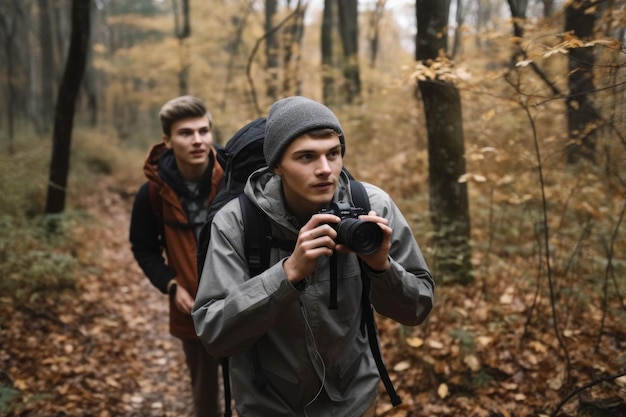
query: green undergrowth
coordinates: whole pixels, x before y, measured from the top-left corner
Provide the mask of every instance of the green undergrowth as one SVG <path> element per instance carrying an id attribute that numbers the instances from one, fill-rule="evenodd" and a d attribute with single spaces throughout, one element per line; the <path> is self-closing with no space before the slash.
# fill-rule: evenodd
<path id="1" fill-rule="evenodd" d="M 141 171 L 128 164 L 129 153 L 105 134 L 78 128 L 74 132 L 65 209 L 61 214 L 48 215 L 44 214 L 51 153 L 51 138 L 27 133 L 19 134 L 13 145 L 13 152 L 3 152 L 0 157 L 0 225 L 0 294 L 22 301 L 28 300 L 34 293 L 42 291 L 60 291 L 74 287 L 81 266 L 79 260 L 82 244 L 75 231 L 82 232 L 92 224 L 81 203 L 81 198 L 93 192 L 95 183 L 101 175 L 113 175 L 120 178 L 118 184 L 132 183 L 134 178 L 132 171 Z"/>

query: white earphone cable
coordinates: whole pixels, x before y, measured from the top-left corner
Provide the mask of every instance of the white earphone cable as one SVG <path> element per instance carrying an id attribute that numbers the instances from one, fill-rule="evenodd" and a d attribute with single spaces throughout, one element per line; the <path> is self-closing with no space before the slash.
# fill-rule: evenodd
<path id="1" fill-rule="evenodd" d="M 315 402 L 320 395 L 324 387 L 325 379 L 325 373 L 326 371 L 324 362 L 317 348 L 315 341 L 314 335 L 312 329 L 309 324 L 305 308 L 300 299 L 299 301 L 303 317 L 305 322 L 306 328 L 310 336 L 312 343 L 313 350 L 315 351 L 315 355 L 320 362 L 322 366 L 322 378 L 321 385 L 318 391 L 312 400 L 307 403 L 304 408 L 304 416 L 308 417 L 307 411 L 306 411 L 309 406 Z"/>

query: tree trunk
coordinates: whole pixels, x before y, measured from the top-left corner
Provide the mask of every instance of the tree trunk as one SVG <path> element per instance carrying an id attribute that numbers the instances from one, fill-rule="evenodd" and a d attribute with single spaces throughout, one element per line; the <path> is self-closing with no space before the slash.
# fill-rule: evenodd
<path id="1" fill-rule="evenodd" d="M 266 0 L 265 11 L 265 31 L 268 35 L 266 39 L 266 47 L 265 51 L 266 59 L 266 72 L 267 76 L 266 83 L 266 95 L 272 102 L 276 101 L 278 97 L 278 84 L 279 56 L 278 52 L 279 48 L 276 32 L 272 31 L 274 18 L 277 10 L 277 0 Z"/>
<path id="2" fill-rule="evenodd" d="M 56 84 L 57 77 L 55 73 L 53 33 L 51 22 L 51 12 L 49 6 L 49 0 L 38 0 L 40 25 L 39 26 L 39 33 L 41 56 L 41 114 L 42 125 L 44 132 L 48 132 L 52 122 L 54 107 L 54 84 Z"/>
<path id="3" fill-rule="evenodd" d="M 243 36 L 248 20 L 248 19 L 253 7 L 251 0 L 247 0 L 240 17 L 239 15 L 233 15 L 230 20 L 234 27 L 234 35 L 228 45 L 229 58 L 226 70 L 222 99 L 219 107 L 221 111 L 226 111 L 227 99 L 230 96 L 232 88 L 231 84 L 234 77 L 235 65 L 239 56 L 241 46 L 243 45 Z"/>
<path id="4" fill-rule="evenodd" d="M 90 41 L 88 49 L 88 54 L 84 78 L 83 88 L 87 98 L 87 108 L 89 112 L 89 116 L 90 126 L 96 128 L 98 123 L 98 97 L 96 72 L 93 66 L 93 55 L 91 45 L 94 43 L 90 36 Z M 96 22 L 98 10 L 95 2 L 91 2 L 91 22 Z"/>
<path id="5" fill-rule="evenodd" d="M 464 144 L 460 95 L 456 87 L 442 80 L 427 80 L 417 82 L 423 99 L 428 137 L 430 213 L 435 232 L 435 265 L 438 274 L 444 282 L 453 282 L 468 283 L 472 281 L 470 239 L 470 223 L 467 184 L 459 182 L 459 178 L 465 173 Z M 448 22 L 450 0 L 416 0 L 416 7 L 418 31 L 416 53 L 416 59 L 427 65 L 437 58 L 441 52 L 445 52 L 447 45 L 446 27 Z"/>
<path id="6" fill-rule="evenodd" d="M 63 69 L 62 71 L 62 66 L 65 61 L 65 58 L 68 51 L 68 40 L 70 36 L 68 29 L 72 24 L 67 20 L 70 14 L 66 12 L 71 3 L 68 1 L 62 1 L 57 0 L 49 3 L 49 5 L 52 9 L 53 19 L 53 27 L 55 43 L 54 52 L 54 67 L 55 81 L 60 85 Z"/>
<path id="7" fill-rule="evenodd" d="M 373 10 L 370 12 L 368 41 L 370 46 L 370 68 L 375 68 L 379 48 L 380 38 L 380 23 L 383 17 L 386 3 L 386 0 L 376 0 Z"/>
<path id="8" fill-rule="evenodd" d="M 543 14 L 544 18 L 552 18 L 554 14 L 554 0 L 542 0 L 543 6 Z"/>
<path id="9" fill-rule="evenodd" d="M 456 0 L 456 12 L 455 16 L 456 20 L 456 28 L 454 34 L 454 38 L 452 50 L 451 55 L 453 59 L 459 52 L 461 48 L 462 40 L 462 33 L 464 21 L 465 13 L 464 7 L 463 0 Z"/>
<path id="10" fill-rule="evenodd" d="M 27 42 L 25 53 L 27 54 L 28 70 L 28 103 L 27 108 L 28 118 L 33 126 L 38 136 L 42 136 L 44 133 L 44 129 L 42 125 L 41 110 L 41 92 L 40 83 L 41 77 L 37 69 L 40 68 L 38 60 L 39 56 L 34 45 L 39 43 L 39 39 L 33 34 L 26 36 Z M 34 14 L 31 10 L 31 15 L 35 15 Z"/>
<path id="11" fill-rule="evenodd" d="M 346 102 L 351 103 L 360 98 L 361 94 L 360 69 L 359 65 L 358 48 L 359 33 L 358 32 L 358 17 L 357 0 L 338 0 L 339 28 L 343 49 L 343 69 L 346 91 Z"/>
<path id="12" fill-rule="evenodd" d="M 83 0 L 72 0 L 72 24 L 69 51 L 65 68 L 57 99 L 53 132 L 53 144 L 46 204 L 45 209 L 45 214 L 57 214 L 64 211 L 65 204 L 73 124 L 77 97 L 86 65 L 88 51 L 90 31 L 90 2 Z"/>
<path id="13" fill-rule="evenodd" d="M 185 41 L 185 39 L 191 36 L 190 13 L 190 9 L 189 0 L 181 0 L 181 10 L 179 11 L 178 3 L 177 0 L 173 0 L 173 5 L 175 24 L 175 35 L 179 42 L 179 55 L 180 69 L 178 73 L 178 85 L 179 95 L 184 95 L 188 93 L 189 89 L 189 75 L 190 69 L 189 48 Z M 182 23 L 181 20 L 181 12 L 182 14 Z"/>
<path id="14" fill-rule="evenodd" d="M 525 19 L 526 19 L 526 15 L 528 0 L 508 0 L 509 5 L 512 17 L 514 32 L 514 36 L 518 38 L 523 38 L 524 34 L 524 28 L 523 24 Z M 511 60 L 511 64 L 514 68 L 519 59 L 523 56 L 522 52 L 517 45 L 512 55 Z"/>
<path id="15" fill-rule="evenodd" d="M 321 42 L 322 84 L 323 102 L 328 105 L 335 104 L 335 67 L 333 49 L 333 29 L 335 26 L 335 4 L 334 0 L 324 0 L 323 18 L 321 28 Z"/>
<path id="16" fill-rule="evenodd" d="M 483 46 L 482 42 L 483 38 L 482 34 L 487 27 L 487 26 L 492 20 L 493 8 L 490 0 L 480 0 L 477 2 L 476 23 L 476 31 L 477 33 L 475 37 L 476 41 L 476 46 L 479 48 Z M 486 41 L 487 47 L 491 46 L 491 42 L 487 36 Z"/>
<path id="17" fill-rule="evenodd" d="M 300 61 L 302 46 L 302 42 L 304 31 L 304 17 L 306 10 L 306 5 L 302 6 L 300 0 L 294 11 L 294 18 L 290 20 L 283 30 L 283 39 L 282 46 L 283 54 L 282 58 L 283 68 L 283 75 L 281 92 L 283 96 L 297 95 L 300 94 L 300 89 L 298 71 Z"/>
<path id="18" fill-rule="evenodd" d="M 17 4 L 12 4 L 15 9 L 13 13 L 2 13 L 0 16 L 0 40 L 2 41 L 6 56 L 5 71 L 7 89 L 6 102 L 7 108 L 8 142 L 8 152 L 11 154 L 14 150 L 14 146 L 13 142 L 15 134 L 14 129 L 17 89 L 15 83 L 15 65 L 16 67 L 15 41 L 18 24 L 18 15 Z"/>
<path id="19" fill-rule="evenodd" d="M 569 74 L 568 79 L 569 95 L 566 101 L 567 109 L 567 121 L 569 141 L 567 148 L 567 163 L 574 164 L 582 160 L 595 161 L 595 147 L 597 124 L 600 118 L 591 100 L 591 95 L 595 89 L 593 77 L 593 68 L 595 60 L 593 47 L 582 47 L 569 49 Z M 584 41 L 592 39 L 596 16 L 596 12 L 590 12 L 595 2 L 591 0 L 575 0 L 569 4 L 565 11 L 565 32 L 572 32 L 576 38 Z"/>

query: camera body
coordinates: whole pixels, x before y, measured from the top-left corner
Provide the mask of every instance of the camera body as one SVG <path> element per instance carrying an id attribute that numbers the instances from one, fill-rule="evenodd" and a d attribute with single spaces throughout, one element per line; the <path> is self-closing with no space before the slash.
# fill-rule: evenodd
<path id="1" fill-rule="evenodd" d="M 350 206 L 352 205 L 346 201 L 339 201 L 337 202 L 332 202 L 327 210 L 324 208 L 320 210 L 320 213 L 332 214 L 337 216 L 342 219 L 351 218 L 358 219 L 358 215 L 366 214 L 362 208 Z"/>
<path id="2" fill-rule="evenodd" d="M 344 244 L 356 253 L 369 254 L 376 252 L 382 243 L 383 235 L 382 231 L 378 224 L 374 222 L 364 221 L 358 219 L 359 215 L 366 214 L 362 208 L 354 207 L 348 202 L 344 201 L 338 201 L 330 204 L 329 208 L 320 210 L 320 213 L 332 214 L 337 216 L 341 219 L 339 223 L 328 223 L 337 233 L 337 243 Z"/>

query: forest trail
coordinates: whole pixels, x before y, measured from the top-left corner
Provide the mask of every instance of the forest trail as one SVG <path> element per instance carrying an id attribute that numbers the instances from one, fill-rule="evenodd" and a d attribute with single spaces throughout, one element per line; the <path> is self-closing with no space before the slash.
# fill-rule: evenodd
<path id="1" fill-rule="evenodd" d="M 103 271 L 104 284 L 109 284 L 109 288 L 101 288 L 106 299 L 119 301 L 111 306 L 113 315 L 129 335 L 127 367 L 136 367 L 136 386 L 132 392 L 122 392 L 126 413 L 135 416 L 145 416 L 190 417 L 194 415 L 193 410 L 189 378 L 180 341 L 169 334 L 168 325 L 168 298 L 154 288 L 138 266 L 132 254 L 128 237 L 131 208 L 135 190 L 125 193 L 116 192 L 108 183 L 106 178 L 98 185 L 103 188 L 102 192 L 94 194 L 92 204 L 87 204 L 90 213 L 103 224 L 103 265 L 111 265 L 110 269 Z M 99 196 L 106 196 L 103 202 L 97 202 Z M 124 368 L 124 363 L 120 362 L 120 368 Z"/>
<path id="2" fill-rule="evenodd" d="M 83 254 L 86 265 L 98 265 L 88 267 L 78 279 L 77 291 L 65 291 L 60 298 L 50 299 L 44 294 L 35 295 L 30 304 L 38 307 L 25 307 L 1 302 L 0 314 L 11 314 L 12 320 L 0 329 L 0 383 L 10 383 L 24 393 L 21 416 L 86 416 L 105 417 L 112 416 L 188 417 L 193 416 L 188 374 L 179 341 L 168 333 L 168 309 L 166 297 L 154 288 L 138 267 L 131 252 L 128 237 L 132 192 L 118 192 L 105 177 L 95 185 L 94 193 L 82 202 L 90 217 L 87 221 L 97 221 L 99 225 L 96 232 L 77 230 L 79 242 L 85 242 Z"/>

